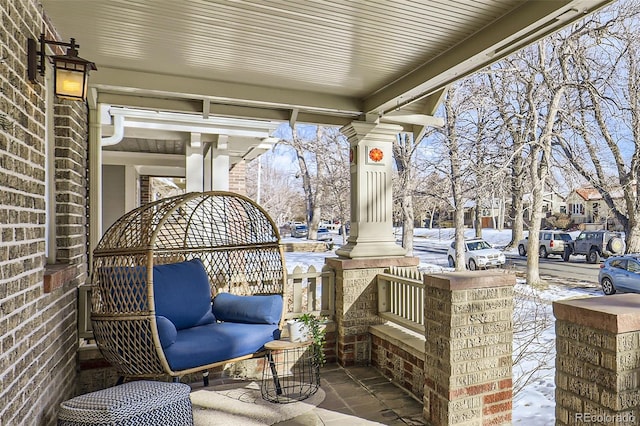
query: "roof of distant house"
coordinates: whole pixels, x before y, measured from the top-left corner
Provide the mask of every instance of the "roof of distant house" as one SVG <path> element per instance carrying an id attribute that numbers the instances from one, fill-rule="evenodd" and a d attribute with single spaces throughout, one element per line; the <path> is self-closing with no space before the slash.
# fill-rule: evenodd
<path id="1" fill-rule="evenodd" d="M 602 195 L 600 193 L 596 188 L 592 187 L 582 187 L 584 188 L 579 188 L 574 191 L 585 200 L 587 201 L 592 200 L 598 200 L 602 199 Z"/>
<path id="2" fill-rule="evenodd" d="M 592 187 L 585 187 L 574 190 L 580 197 L 586 201 L 602 200 L 603 198 L 600 192 L 596 188 Z M 619 199 L 624 197 L 624 192 L 622 188 L 614 188 L 608 192 L 613 199 Z"/>

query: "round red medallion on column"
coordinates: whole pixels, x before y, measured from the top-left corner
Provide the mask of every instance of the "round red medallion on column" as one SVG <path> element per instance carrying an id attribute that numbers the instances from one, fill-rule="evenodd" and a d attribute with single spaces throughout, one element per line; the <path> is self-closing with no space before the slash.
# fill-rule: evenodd
<path id="1" fill-rule="evenodd" d="M 384 155 L 382 150 L 378 148 L 372 148 L 369 152 L 369 158 L 374 162 L 379 162 L 383 159 Z"/>

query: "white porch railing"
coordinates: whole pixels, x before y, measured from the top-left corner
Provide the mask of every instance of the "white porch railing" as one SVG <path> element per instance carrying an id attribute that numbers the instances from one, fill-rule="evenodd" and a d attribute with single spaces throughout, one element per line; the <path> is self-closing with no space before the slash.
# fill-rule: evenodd
<path id="1" fill-rule="evenodd" d="M 296 318 L 308 312 L 334 320 L 335 314 L 335 273 L 325 265 L 319 272 L 313 265 L 306 270 L 298 266 L 291 272 L 287 272 L 286 296 L 287 312 L 284 319 Z M 81 285 L 78 291 L 78 331 L 80 339 L 93 339 L 90 316 L 91 310 L 91 285 Z"/>
<path id="2" fill-rule="evenodd" d="M 319 272 L 312 264 L 306 271 L 298 265 L 292 272 L 288 272 L 288 280 L 286 291 L 288 295 L 286 319 L 296 318 L 305 313 L 311 313 L 328 318 L 333 320 L 335 315 L 335 274 L 333 270 L 325 265 Z"/>
<path id="3" fill-rule="evenodd" d="M 380 316 L 384 319 L 402 326 L 416 332 L 424 334 L 425 329 L 424 320 L 424 287 L 423 274 L 416 269 L 396 268 L 390 268 L 389 272 L 383 273 L 377 275 L 378 294 L 378 311 Z"/>

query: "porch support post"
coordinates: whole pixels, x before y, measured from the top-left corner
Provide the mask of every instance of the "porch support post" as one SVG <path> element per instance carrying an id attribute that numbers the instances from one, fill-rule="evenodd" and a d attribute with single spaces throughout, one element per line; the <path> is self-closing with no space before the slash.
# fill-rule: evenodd
<path id="1" fill-rule="evenodd" d="M 212 145 L 211 151 L 212 161 L 211 188 L 214 190 L 229 191 L 230 159 L 228 151 L 229 139 L 229 135 L 217 135 L 215 140 Z"/>
<path id="2" fill-rule="evenodd" d="M 191 133 L 190 143 L 186 148 L 186 192 L 199 192 L 203 191 L 204 185 L 204 163 L 203 148 L 201 142 L 201 133 Z"/>
<path id="3" fill-rule="evenodd" d="M 424 277 L 425 289 L 424 315 L 425 319 L 425 359 L 424 416 L 428 424 L 439 425 L 511 425 L 512 413 L 512 395 L 513 287 L 515 283 L 515 275 L 499 271 L 476 271 L 428 275 Z"/>
<path id="4" fill-rule="evenodd" d="M 102 134 L 101 129 L 100 106 L 90 102 L 89 115 L 89 130 L 88 141 L 89 145 L 88 162 L 89 184 L 89 250 L 88 254 L 89 266 L 91 270 L 93 252 L 102 237 L 102 148 L 101 144 Z"/>
<path id="5" fill-rule="evenodd" d="M 637 424 L 640 420 L 640 388 L 638 381 L 640 366 L 640 294 L 617 294 L 617 295 L 567 300 L 553 302 L 553 311 L 555 316 L 556 346 L 555 377 L 556 425 L 597 424 L 626 425 Z"/>
<path id="6" fill-rule="evenodd" d="M 366 122 L 353 122 L 340 130 L 348 139 L 350 144 L 351 206 L 351 222 L 350 235 L 346 244 L 336 251 L 337 256 L 352 258 L 385 257 L 405 256 L 406 252 L 403 248 L 395 243 L 392 218 L 392 164 L 393 160 L 392 147 L 393 141 L 402 130 L 402 126 L 390 124 L 378 124 Z"/>

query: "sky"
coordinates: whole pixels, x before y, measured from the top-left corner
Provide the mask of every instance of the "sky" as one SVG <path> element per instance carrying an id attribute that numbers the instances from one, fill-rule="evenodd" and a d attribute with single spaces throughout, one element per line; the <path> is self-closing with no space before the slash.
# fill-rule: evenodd
<path id="1" fill-rule="evenodd" d="M 545 368 L 537 371 L 530 383 L 513 398 L 513 425 L 544 426 L 555 424 L 555 344 L 555 326 L 551 303 L 555 300 L 589 296 L 602 296 L 598 283 L 588 282 L 577 282 L 567 285 L 560 282 L 549 282 L 541 289 L 536 289 L 525 284 L 524 280 L 518 279 L 514 290 L 517 296 L 526 296 L 520 300 L 537 299 L 543 302 L 536 304 L 542 311 L 536 313 L 548 319 L 548 324 L 536 339 L 536 344 L 547 353 Z M 420 228 L 415 230 L 416 243 L 436 249 L 445 249 L 441 254 L 417 252 L 416 256 L 420 258 L 419 268 L 425 272 L 433 272 L 452 271 L 447 267 L 446 250 L 453 240 L 454 229 L 426 229 Z M 309 253 L 299 252 L 285 253 L 287 270 L 291 272 L 296 265 L 305 268 L 313 264 L 317 270 L 321 269 L 327 256 L 336 256 L 332 251 L 322 253 Z M 511 230 L 502 231 L 483 229 L 483 237 L 496 248 L 502 249 L 511 240 Z M 529 359 L 513 367 L 514 382 L 525 371 L 530 371 L 535 359 Z M 534 307 L 531 303 L 521 302 L 519 312 L 523 315 L 533 315 Z M 514 349 L 522 342 L 517 334 L 514 338 Z M 296 238 L 282 238 L 287 242 L 302 241 Z M 509 250 L 506 255 L 518 255 L 514 250 Z M 473 230 L 469 228 L 467 237 L 473 236 Z M 341 237 L 335 236 L 334 241 L 341 242 Z"/>

